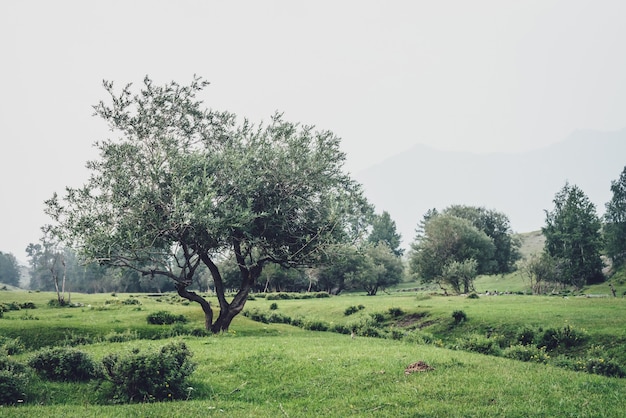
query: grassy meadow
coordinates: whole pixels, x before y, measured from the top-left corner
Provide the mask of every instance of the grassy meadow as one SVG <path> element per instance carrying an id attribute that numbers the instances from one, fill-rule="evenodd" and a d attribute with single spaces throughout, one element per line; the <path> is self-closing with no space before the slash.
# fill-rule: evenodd
<path id="1" fill-rule="evenodd" d="M 185 417 L 198 415 L 241 417 L 353 416 L 410 417 L 463 416 L 550 417 L 557 416 L 620 417 L 626 409 L 626 378 L 609 377 L 561 366 L 592 356 L 613 361 L 626 367 L 626 298 L 557 297 L 518 295 L 483 296 L 473 300 L 462 296 L 441 296 L 408 291 L 384 293 L 371 297 L 351 293 L 328 298 L 278 299 L 257 296 L 246 304 L 246 315 L 237 316 L 227 334 L 200 337 L 203 319 L 200 308 L 171 294 L 157 296 L 120 294 L 72 295 L 73 308 L 54 308 L 47 305 L 55 294 L 0 290 L 0 304 L 33 302 L 36 308 L 6 311 L 0 321 L 0 337 L 20 339 L 25 349 L 11 358 L 24 362 L 43 346 L 71 344 L 98 360 L 109 354 L 160 347 L 170 341 L 184 341 L 193 353 L 197 369 L 190 378 L 186 401 L 110 405 L 98 396 L 98 380 L 85 383 L 51 382 L 35 376 L 31 379 L 24 404 L 0 407 L 0 417 L 48 416 L 81 417 Z M 555 349 L 547 361 L 519 361 L 497 354 L 488 355 L 473 351 L 467 342 L 477 340 L 511 343 L 521 328 L 541 330 L 570 327 L 584 336 L 581 344 L 569 350 Z M 188 318 L 185 325 L 148 325 L 147 314 L 164 310 Z M 300 326 L 253 321 L 249 318 L 254 311 L 263 318 L 289 318 Z M 427 363 L 433 370 L 406 374 L 407 365 L 420 361 Z M 363 326 L 378 326 L 379 338 L 362 336 Z M 316 322 L 338 332 L 305 330 Z M 451 313 L 461 310 L 467 319 L 457 323 Z M 355 337 L 340 331 L 358 329 Z M 356 307 L 355 313 L 345 315 L 347 308 Z"/>

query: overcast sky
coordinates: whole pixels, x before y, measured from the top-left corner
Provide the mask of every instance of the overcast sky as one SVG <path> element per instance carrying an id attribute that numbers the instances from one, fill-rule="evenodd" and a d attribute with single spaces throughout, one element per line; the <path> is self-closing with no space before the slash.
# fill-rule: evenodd
<path id="1" fill-rule="evenodd" d="M 479 152 L 516 152 L 538 148 L 560 141 L 576 129 L 618 130 L 626 127 L 625 1 L 501 1 L 153 1 L 53 1 L 3 0 L 0 4 L 0 179 L 0 251 L 13 253 L 19 260 L 26 261 L 25 246 L 40 239 L 39 227 L 47 222 L 42 202 L 68 185 L 77 187 L 86 181 L 85 161 L 96 156 L 92 143 L 108 136 L 104 123 L 92 116 L 92 105 L 106 97 L 101 80 L 140 84 L 146 74 L 159 84 L 173 80 L 185 84 L 197 73 L 212 83 L 203 96 L 207 107 L 231 111 L 255 121 L 267 120 L 276 110 L 284 112 L 287 119 L 335 131 L 348 155 L 347 170 L 355 173 L 419 142 L 439 149 Z"/>

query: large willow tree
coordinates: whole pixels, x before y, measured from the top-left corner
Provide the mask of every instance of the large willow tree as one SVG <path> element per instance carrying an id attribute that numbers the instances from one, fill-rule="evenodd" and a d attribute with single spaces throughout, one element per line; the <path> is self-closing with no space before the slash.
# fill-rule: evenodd
<path id="1" fill-rule="evenodd" d="M 269 123 L 256 126 L 246 121 L 237 124 L 234 114 L 207 110 L 196 96 L 208 83 L 197 77 L 186 87 L 173 83 L 157 87 L 147 76 L 140 91 L 133 94 L 131 84 L 117 93 L 111 81 L 103 84 L 111 99 L 95 106 L 95 113 L 110 125 L 114 138 L 95 143 L 100 152 L 99 159 L 86 163 L 92 175 L 82 188 L 68 188 L 62 198 L 56 195 L 47 202 L 47 213 L 53 218 L 58 236 L 77 249 L 86 260 L 131 269 L 150 276 L 163 275 L 174 281 L 179 295 L 200 305 L 204 311 L 206 327 L 214 332 L 227 331 L 232 320 L 242 309 L 264 266 L 273 263 L 287 267 L 313 266 L 329 259 L 336 245 L 356 239 L 372 210 L 362 195 L 360 186 L 342 171 L 345 155 L 340 150 L 340 140 L 332 133 L 284 121 L 281 115 L 274 116 Z M 211 303 L 201 295 L 189 289 L 201 264 L 211 272 L 219 305 L 219 316 L 214 320 Z M 233 255 L 240 274 L 239 290 L 232 299 L 228 301 L 218 262 Z"/>

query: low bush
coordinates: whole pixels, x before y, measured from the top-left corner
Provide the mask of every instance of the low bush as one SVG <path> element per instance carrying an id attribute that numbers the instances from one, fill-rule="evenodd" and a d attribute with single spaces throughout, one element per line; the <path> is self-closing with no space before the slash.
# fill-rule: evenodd
<path id="1" fill-rule="evenodd" d="M 527 362 L 547 363 L 550 358 L 546 351 L 545 347 L 539 348 L 535 346 L 531 345 L 518 344 L 509 347 L 505 349 L 503 353 L 504 357 L 510 358 L 516 360 Z"/>
<path id="2" fill-rule="evenodd" d="M 527 327 L 522 327 L 518 332 L 516 336 L 516 339 L 519 344 L 524 345 L 532 345 L 535 338 L 535 331 L 533 328 Z"/>
<path id="3" fill-rule="evenodd" d="M 124 356 L 113 354 L 104 357 L 102 362 L 104 367 L 105 379 L 111 384 L 107 386 L 103 385 L 103 395 L 116 402 L 139 402 L 177 400 L 186 399 L 189 394 L 187 380 L 195 369 L 195 364 L 190 361 L 192 354 L 184 342 L 174 342 L 162 347 L 159 351 L 150 353 L 141 353 L 138 349 Z"/>
<path id="4" fill-rule="evenodd" d="M 469 299 L 478 299 L 480 298 L 478 294 L 475 292 L 470 293 L 467 297 Z"/>
<path id="5" fill-rule="evenodd" d="M 562 328 L 552 328 L 546 329 L 537 345 L 540 347 L 544 347 L 548 350 L 553 350 L 560 348 L 568 349 L 582 345 L 589 338 L 586 332 L 582 330 L 578 330 L 568 325 L 567 325 Z"/>
<path id="6" fill-rule="evenodd" d="M 350 306 L 344 310 L 344 316 L 348 316 L 353 314 L 365 308 L 363 305 L 360 305 L 356 306 Z"/>
<path id="7" fill-rule="evenodd" d="M 160 311 L 149 314 L 147 318 L 147 323 L 155 325 L 167 325 L 175 323 L 187 323 L 187 318 L 183 315 L 176 315 L 171 313 L 167 311 Z"/>
<path id="8" fill-rule="evenodd" d="M 28 384 L 28 380 L 26 375 L 22 373 L 15 373 L 5 370 L 0 370 L 0 405 L 12 405 L 23 402 L 25 399 L 25 392 Z"/>
<path id="9" fill-rule="evenodd" d="M 501 350 L 498 342 L 496 339 L 490 338 L 480 335 L 473 334 L 475 335 L 471 335 L 466 339 L 459 339 L 456 347 L 463 350 L 475 352 L 488 355 L 493 355 L 497 356 L 501 354 Z"/>
<path id="10" fill-rule="evenodd" d="M 388 313 L 393 317 L 396 318 L 401 316 L 404 315 L 405 312 L 400 308 L 395 308 L 393 307 L 388 309 Z"/>
<path id="11" fill-rule="evenodd" d="M 106 335 L 104 338 L 105 341 L 113 343 L 118 342 L 126 342 L 139 339 L 139 335 L 138 335 L 137 331 L 132 331 L 128 328 L 125 332 L 119 333 L 114 331 Z"/>
<path id="12" fill-rule="evenodd" d="M 467 316 L 465 312 L 461 310 L 455 310 L 452 314 L 452 316 L 454 320 L 455 323 L 458 324 L 467 320 Z"/>
<path id="13" fill-rule="evenodd" d="M 626 377 L 626 372 L 622 366 L 613 360 L 601 358 L 589 358 L 584 365 L 584 370 L 589 373 L 601 375 L 611 377 L 619 377 L 621 378 Z"/>
<path id="14" fill-rule="evenodd" d="M 14 338 L 0 337 L 0 351 L 4 351 L 7 355 L 14 355 L 22 353 L 26 349 L 24 344 L 19 337 Z"/>
<path id="15" fill-rule="evenodd" d="M 278 304 L 274 302 L 272 304 L 271 302 L 269 309 L 272 310 L 277 310 L 278 308 Z"/>
<path id="16" fill-rule="evenodd" d="M 88 354 L 74 348 L 66 347 L 54 347 L 41 350 L 28 360 L 28 365 L 34 369 L 39 375 L 50 380 L 59 381 L 85 381 L 97 376 L 97 367 L 95 362 L 90 358 Z"/>

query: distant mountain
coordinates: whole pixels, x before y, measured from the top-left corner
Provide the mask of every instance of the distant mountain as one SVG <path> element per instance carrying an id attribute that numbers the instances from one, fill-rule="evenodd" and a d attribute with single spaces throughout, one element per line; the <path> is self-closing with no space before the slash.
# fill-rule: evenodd
<path id="1" fill-rule="evenodd" d="M 416 227 L 427 210 L 433 208 L 440 210 L 452 204 L 479 206 L 505 213 L 509 218 L 514 232 L 529 232 L 539 230 L 545 223 L 545 210 L 553 210 L 553 197 L 567 182 L 579 186 L 595 205 L 599 216 L 604 213 L 605 204 L 612 196 L 610 189 L 611 181 L 618 179 L 626 164 L 626 129 L 617 132 L 577 131 L 561 142 L 538 150 L 521 153 L 497 153 L 481 154 L 439 151 L 423 145 L 419 145 L 356 174 L 355 178 L 363 184 L 366 196 L 375 206 L 378 213 L 384 210 L 389 212 L 403 238 L 403 244 L 406 249 L 414 239 Z"/>

